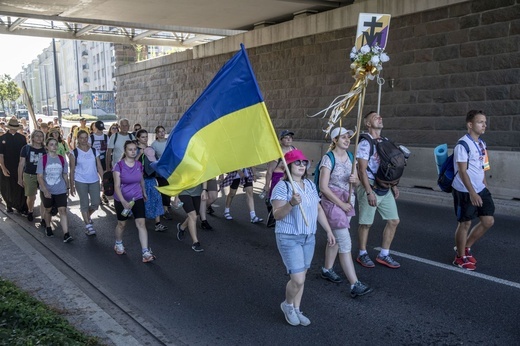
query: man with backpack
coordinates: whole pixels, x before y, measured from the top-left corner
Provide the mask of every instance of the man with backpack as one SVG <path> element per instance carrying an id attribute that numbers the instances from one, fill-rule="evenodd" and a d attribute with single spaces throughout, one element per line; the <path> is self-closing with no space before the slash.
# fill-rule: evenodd
<path id="1" fill-rule="evenodd" d="M 136 140 L 135 136 L 128 132 L 130 127 L 129 120 L 125 118 L 119 119 L 119 125 L 120 131 L 111 136 L 109 141 L 107 150 L 106 155 L 106 171 L 112 171 L 112 167 L 121 159 L 124 151 L 124 145 L 127 140 Z"/>
<path id="2" fill-rule="evenodd" d="M 494 215 L 495 207 L 491 194 L 487 188 L 485 173 L 490 168 L 486 144 L 480 137 L 485 131 L 487 126 L 486 117 L 482 111 L 470 110 L 466 117 L 466 122 L 468 133 L 460 139 L 454 150 L 455 177 L 452 184 L 455 210 L 458 224 L 455 234 L 456 256 L 452 265 L 468 270 L 475 270 L 477 262 L 470 249 L 486 232 L 494 223 Z M 478 217 L 480 221 L 470 230 L 472 220 Z M 469 153 L 467 149 L 459 142 L 465 142 L 469 148 Z"/>
<path id="3" fill-rule="evenodd" d="M 369 231 L 377 211 L 387 222 L 383 232 L 383 239 L 380 252 L 375 259 L 379 263 L 393 269 L 399 268 L 400 264 L 391 257 L 389 253 L 390 246 L 394 237 L 399 221 L 397 206 L 395 201 L 399 196 L 397 185 L 399 175 L 393 177 L 397 177 L 397 181 L 381 181 L 380 165 L 388 163 L 381 160 L 381 152 L 378 148 L 382 142 L 389 141 L 380 135 L 384 125 L 382 118 L 377 112 L 372 111 L 364 116 L 364 122 L 369 135 L 362 135 L 356 154 L 360 184 L 357 189 L 357 197 L 359 208 L 359 255 L 356 260 L 364 267 L 369 268 L 375 267 L 374 262 L 370 259 L 366 248 Z"/>

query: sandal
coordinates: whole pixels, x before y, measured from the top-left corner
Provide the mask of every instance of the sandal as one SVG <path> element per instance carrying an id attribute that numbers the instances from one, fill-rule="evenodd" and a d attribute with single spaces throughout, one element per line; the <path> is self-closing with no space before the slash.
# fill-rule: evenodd
<path id="1" fill-rule="evenodd" d="M 93 227 L 92 223 L 90 223 L 86 225 L 85 235 L 86 234 L 88 236 L 96 235 L 96 232 Z"/>
<path id="2" fill-rule="evenodd" d="M 225 212 L 224 215 L 225 219 L 228 220 L 233 220 L 233 218 L 229 212 Z"/>

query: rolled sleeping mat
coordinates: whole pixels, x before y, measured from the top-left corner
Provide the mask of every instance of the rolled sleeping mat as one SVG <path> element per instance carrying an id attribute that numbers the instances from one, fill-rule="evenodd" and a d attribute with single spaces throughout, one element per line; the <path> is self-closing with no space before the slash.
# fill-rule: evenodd
<path id="1" fill-rule="evenodd" d="M 442 166 L 448 157 L 448 148 L 447 144 L 442 144 L 434 148 L 434 155 L 437 168 L 437 173 L 439 174 L 441 166 Z"/>

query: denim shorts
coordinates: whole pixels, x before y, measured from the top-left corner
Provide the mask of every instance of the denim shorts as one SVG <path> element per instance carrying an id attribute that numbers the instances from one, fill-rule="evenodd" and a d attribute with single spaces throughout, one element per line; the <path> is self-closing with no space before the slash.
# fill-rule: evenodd
<path id="1" fill-rule="evenodd" d="M 290 234 L 276 233 L 276 238 L 277 246 L 283 261 L 286 267 L 288 274 L 293 274 L 303 272 L 309 268 L 314 254 L 315 244 L 315 234 L 301 235 L 294 235 Z"/>

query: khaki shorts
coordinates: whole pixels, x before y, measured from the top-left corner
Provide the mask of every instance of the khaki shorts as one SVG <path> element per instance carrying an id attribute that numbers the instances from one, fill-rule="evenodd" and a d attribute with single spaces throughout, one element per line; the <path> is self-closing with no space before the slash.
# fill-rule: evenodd
<path id="1" fill-rule="evenodd" d="M 38 185 L 37 176 L 36 174 L 32 175 L 34 174 L 23 173 L 24 190 L 25 194 L 26 197 L 31 196 L 36 196 L 38 189 Z"/>
<path id="2" fill-rule="evenodd" d="M 383 220 L 399 220 L 398 212 L 396 202 L 393 193 L 390 189 L 386 195 L 380 196 L 376 194 L 377 202 L 377 206 L 373 207 L 369 205 L 365 189 L 361 183 L 357 189 L 357 201 L 359 208 L 359 225 L 372 225 L 374 220 L 376 211 L 380 214 Z"/>

